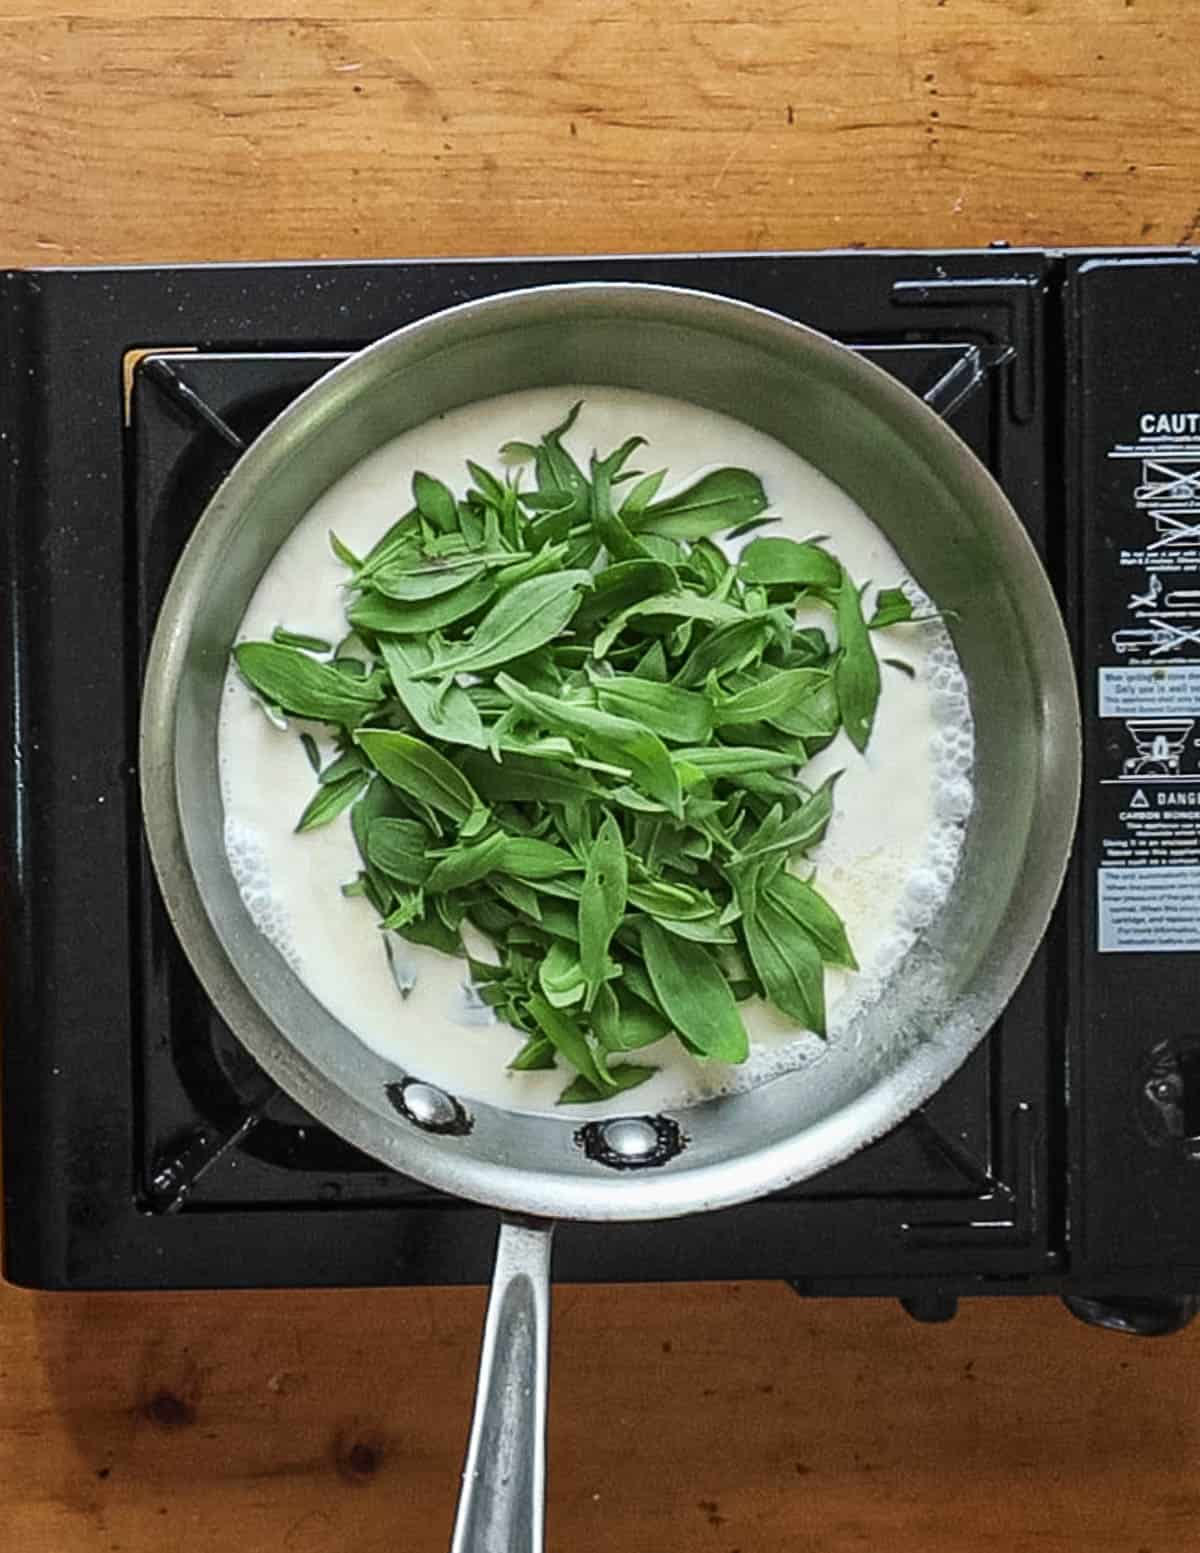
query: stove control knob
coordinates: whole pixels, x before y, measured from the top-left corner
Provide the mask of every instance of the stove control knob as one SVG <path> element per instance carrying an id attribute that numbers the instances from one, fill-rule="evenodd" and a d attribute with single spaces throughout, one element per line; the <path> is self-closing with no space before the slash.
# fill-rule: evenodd
<path id="1" fill-rule="evenodd" d="M 1142 1072 L 1138 1101 L 1139 1118 L 1150 1140 L 1157 1145 L 1173 1148 L 1190 1159 L 1200 1161 L 1200 1040 L 1175 1043 L 1162 1043 L 1153 1049 Z"/>

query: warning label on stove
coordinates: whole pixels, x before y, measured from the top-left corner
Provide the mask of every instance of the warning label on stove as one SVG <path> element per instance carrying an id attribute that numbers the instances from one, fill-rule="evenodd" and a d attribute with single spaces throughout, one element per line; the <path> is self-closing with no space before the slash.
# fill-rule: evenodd
<path id="1" fill-rule="evenodd" d="M 1200 716 L 1200 665 L 1175 667 L 1145 667 L 1141 668 L 1103 667 L 1099 669 L 1099 709 L 1101 717 L 1127 717 L 1151 715 Z"/>
<path id="2" fill-rule="evenodd" d="M 1099 827 L 1097 942 L 1101 953 L 1200 952 L 1200 411 L 1143 410 L 1129 426 L 1135 437 L 1108 445 L 1104 512 L 1106 576 L 1102 589 L 1103 632 L 1111 652 L 1110 663 L 1098 665 L 1099 738 L 1094 747 L 1098 788 L 1094 801 Z"/>
<path id="3" fill-rule="evenodd" d="M 1098 874 L 1099 896 L 1098 947 L 1101 952 L 1179 951 L 1200 949 L 1200 787 L 1150 782 L 1126 788 L 1102 843 L 1102 859 Z"/>
<path id="4" fill-rule="evenodd" d="M 1099 870 L 1099 951 L 1104 952 L 1163 952 L 1200 950 L 1200 867 L 1150 867 L 1104 867 Z"/>
<path id="5" fill-rule="evenodd" d="M 1111 446 L 1107 457 L 1131 473 L 1129 522 L 1123 526 L 1116 555 L 1125 595 L 1124 617 L 1109 634 L 1113 653 L 1129 661 L 1149 663 L 1196 662 L 1200 657 L 1200 476 L 1200 411 L 1145 411 L 1138 418 L 1136 440 Z"/>
<path id="6" fill-rule="evenodd" d="M 1117 815 L 1121 833 L 1103 838 L 1102 867 L 1167 866 L 1196 862 L 1200 866 L 1200 788 L 1173 789 L 1161 787 L 1155 790 L 1139 787 L 1134 790 L 1125 807 Z"/>

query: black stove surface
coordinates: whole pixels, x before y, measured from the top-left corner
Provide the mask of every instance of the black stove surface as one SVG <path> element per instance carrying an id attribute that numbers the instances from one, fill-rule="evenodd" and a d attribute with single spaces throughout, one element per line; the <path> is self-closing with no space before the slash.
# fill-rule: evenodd
<path id="1" fill-rule="evenodd" d="M 254 1064 L 206 1001 L 168 925 L 141 841 L 134 754 L 140 668 L 168 576 L 201 510 L 244 446 L 297 395 L 350 351 L 410 320 L 466 298 L 553 279 L 623 278 L 681 284 L 755 301 L 835 335 L 877 362 L 942 412 L 1003 483 L 1049 568 L 1075 641 L 1089 713 L 1089 782 L 1105 767 L 1127 709 L 1097 719 L 1094 664 L 1139 665 L 1163 635 L 1112 648 L 1120 584 L 1158 574 L 1135 560 L 1114 581 L 1102 513 L 1127 526 L 1128 478 L 1149 437 L 1138 416 L 1177 409 L 1200 348 L 1177 337 L 1181 302 L 1200 297 L 1194 255 L 1073 257 L 1008 251 L 29 272 L 0 276 L 0 495 L 6 515 L 1 558 L 12 633 L 0 666 L 15 758 L 0 774 L 4 949 L 6 1274 L 47 1288 L 483 1281 L 491 1258 L 493 1217 L 384 1170 L 307 1118 Z M 1089 787 L 1073 875 L 1050 932 L 1003 1020 L 959 1074 L 908 1123 L 833 1171 L 766 1201 L 705 1218 L 650 1225 L 563 1228 L 555 1264 L 563 1280 L 786 1277 L 807 1291 L 896 1292 L 932 1314 L 948 1294 L 993 1291 L 1177 1294 L 1200 1285 L 1200 1234 L 1168 1194 L 1195 1190 L 1192 1133 L 1200 1134 L 1200 1057 L 1191 1058 L 1192 948 L 1148 945 L 1096 953 L 1097 867 L 1116 821 L 1104 787 Z M 1108 933 L 1118 932 L 1139 898 L 1132 874 L 1100 884 Z M 1187 530 L 1187 460 L 1174 502 L 1152 498 Z M 1158 378 L 1148 406 L 1134 365 L 1154 360 Z M 1147 1235 L 1142 1171 L 1155 1179 L 1152 1234 Z M 1135 446 L 1125 465 L 1106 454 L 1120 443 Z M 1157 790 L 1172 791 L 1186 780 L 1167 771 Z M 1167 663 L 1192 656 L 1186 633 Z"/>

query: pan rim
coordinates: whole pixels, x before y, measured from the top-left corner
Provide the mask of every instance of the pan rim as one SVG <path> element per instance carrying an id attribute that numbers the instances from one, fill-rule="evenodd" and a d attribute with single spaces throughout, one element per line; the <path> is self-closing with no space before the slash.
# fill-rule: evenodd
<path id="1" fill-rule="evenodd" d="M 383 1162 L 432 1186 L 502 1209 L 555 1217 L 604 1220 L 664 1218 L 743 1202 L 817 1174 L 867 1145 L 928 1099 L 960 1066 L 1012 995 L 1038 947 L 1065 876 L 1076 821 L 1081 775 L 1080 715 L 1070 648 L 1061 614 L 1030 539 L 1002 489 L 946 423 L 884 370 L 814 329 L 756 305 L 692 288 L 620 281 L 571 281 L 495 293 L 406 324 L 347 359 L 298 397 L 252 444 L 205 508 L 176 565 L 156 624 L 143 683 L 139 742 L 142 807 L 148 844 L 169 916 L 207 994 L 239 1038 L 285 1092 L 335 1130 Z M 1046 759 L 1037 814 L 1041 855 L 1035 877 L 1023 868 L 1017 880 L 1025 895 L 1026 917 L 990 988 L 985 990 L 970 1038 L 928 1042 L 906 1057 L 901 1068 L 804 1132 L 722 1162 L 689 1165 L 686 1156 L 649 1176 L 605 1174 L 587 1178 L 482 1161 L 431 1146 L 424 1134 L 347 1097 L 346 1114 L 331 1122 L 323 1099 L 333 1080 L 287 1040 L 264 1012 L 232 963 L 211 921 L 187 857 L 174 768 L 174 732 L 179 690 L 196 603 L 187 581 L 197 572 L 211 574 L 226 529 L 250 493 L 306 435 L 354 400 L 356 385 L 385 353 L 401 355 L 417 336 L 430 355 L 466 324 L 511 326 L 512 314 L 555 298 L 580 308 L 599 297 L 618 307 L 664 298 L 676 310 L 671 319 L 713 331 L 713 310 L 737 319 L 747 337 L 777 351 L 801 342 L 865 386 L 901 423 L 912 422 L 956 467 L 972 498 L 1002 518 L 1008 557 L 1037 592 L 1051 632 L 1056 697 L 1041 708 L 1042 722 L 1054 730 L 1041 746 Z"/>

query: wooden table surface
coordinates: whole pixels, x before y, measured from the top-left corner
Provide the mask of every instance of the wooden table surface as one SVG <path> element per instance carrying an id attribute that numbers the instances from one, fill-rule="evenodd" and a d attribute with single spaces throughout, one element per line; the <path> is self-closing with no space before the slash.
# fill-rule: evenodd
<path id="1" fill-rule="evenodd" d="M 546 252 L 1039 243 L 1189 244 L 1200 238 L 1200 10 L 1192 0 L 680 0 L 82 0 L 0 0 L 0 264 Z M 1200 1548 L 1200 1331 L 1148 1344 L 1083 1329 L 1052 1301 L 970 1304 L 950 1327 L 918 1328 L 890 1302 L 802 1303 L 781 1285 L 560 1289 L 556 1292 L 549 1547 L 647 1553 L 847 1553 L 851 1550 L 1154 1553 Z M 307 1553 L 445 1549 L 472 1388 L 482 1290 L 49 1298 L 3 1288 L 0 1307 L 0 1544 L 23 1553 L 127 1553 L 198 1546 Z"/>

